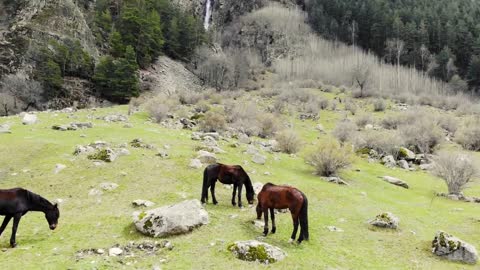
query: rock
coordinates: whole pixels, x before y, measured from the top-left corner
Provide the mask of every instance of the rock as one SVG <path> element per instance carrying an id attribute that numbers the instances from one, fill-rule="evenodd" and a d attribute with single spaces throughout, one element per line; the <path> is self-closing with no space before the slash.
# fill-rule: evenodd
<path id="1" fill-rule="evenodd" d="M 236 258 L 246 261 L 253 261 L 265 264 L 268 264 L 283 260 L 286 256 L 285 252 L 279 248 L 260 241 L 254 240 L 249 240 L 247 241 L 238 241 L 232 244 L 228 248 L 228 250 L 231 251 Z"/>
<path id="2" fill-rule="evenodd" d="M 202 162 L 198 159 L 191 159 L 189 166 L 191 168 L 198 169 L 202 167 L 203 167 L 203 166 Z"/>
<path id="3" fill-rule="evenodd" d="M 408 189 L 409 187 L 407 183 L 402 180 L 399 179 L 394 177 L 388 176 L 385 176 L 381 177 L 383 180 L 391 184 L 395 185 Z"/>
<path id="4" fill-rule="evenodd" d="M 331 232 L 343 232 L 344 230 L 340 228 L 338 228 L 334 226 L 327 226 L 326 228 Z"/>
<path id="5" fill-rule="evenodd" d="M 132 202 L 133 206 L 138 207 L 144 206 L 145 207 L 150 207 L 156 204 L 152 202 L 151 201 L 138 199 L 139 200 L 135 200 Z"/>
<path id="6" fill-rule="evenodd" d="M 238 137 L 238 142 L 244 144 L 250 144 L 251 142 L 251 140 L 249 136 L 245 134 L 241 133 Z"/>
<path id="7" fill-rule="evenodd" d="M 421 170 L 430 170 L 432 169 L 434 165 L 432 164 L 420 164 L 419 167 Z"/>
<path id="8" fill-rule="evenodd" d="M 69 127 L 65 125 L 53 125 L 52 128 L 53 130 L 64 131 L 65 131 L 69 130 Z"/>
<path id="9" fill-rule="evenodd" d="M 198 133 L 194 133 L 191 135 L 191 139 L 196 141 L 200 141 L 201 139 L 201 138 Z"/>
<path id="10" fill-rule="evenodd" d="M 112 115 L 108 115 L 103 117 L 102 119 L 107 122 L 126 122 L 128 121 L 128 117 L 124 116 L 126 115 L 118 114 L 114 114 Z"/>
<path id="11" fill-rule="evenodd" d="M 375 219 L 370 222 L 370 224 L 377 227 L 393 229 L 397 229 L 399 224 L 399 218 L 393 215 L 393 214 L 389 212 L 385 212 L 376 216 Z"/>
<path id="12" fill-rule="evenodd" d="M 118 152 L 118 155 L 121 156 L 126 156 L 130 155 L 130 151 L 129 150 L 125 148 L 121 148 Z"/>
<path id="13" fill-rule="evenodd" d="M 374 128 L 375 127 L 371 124 L 366 124 L 364 127 L 365 130 L 373 130 Z"/>
<path id="14" fill-rule="evenodd" d="M 407 161 L 414 161 L 416 158 L 416 156 L 414 152 L 404 147 L 400 147 L 399 149 L 399 153 L 398 154 L 399 158 L 403 159 Z"/>
<path id="15" fill-rule="evenodd" d="M 99 185 L 101 189 L 102 189 L 106 191 L 111 191 L 117 188 L 118 188 L 119 185 L 115 183 L 108 182 L 104 182 Z"/>
<path id="16" fill-rule="evenodd" d="M 338 177 L 328 177 L 324 179 L 327 180 L 325 181 L 332 183 L 333 183 L 340 185 L 347 185 L 349 184 L 340 178 Z"/>
<path id="17" fill-rule="evenodd" d="M 74 151 L 74 155 L 89 154 L 90 154 L 96 151 L 95 150 L 93 147 L 89 146 L 87 146 L 77 145 Z"/>
<path id="18" fill-rule="evenodd" d="M 408 162 L 405 160 L 399 160 L 397 163 L 398 166 L 403 169 L 408 170 L 410 169 Z"/>
<path id="19" fill-rule="evenodd" d="M 101 249 L 97 249 L 95 252 L 100 255 L 103 255 L 105 252 L 105 250 L 100 248 Z"/>
<path id="20" fill-rule="evenodd" d="M 207 164 L 212 164 L 217 162 L 217 158 L 216 158 L 215 154 L 214 154 L 207 151 L 201 150 L 196 153 L 198 154 L 197 159 L 201 162 Z"/>
<path id="21" fill-rule="evenodd" d="M 195 228 L 207 224 L 209 220 L 208 214 L 202 206 L 199 200 L 188 200 L 177 204 L 162 207 L 147 211 L 142 212 L 134 219 L 134 223 L 138 231 L 146 235 L 154 237 L 162 237 L 172 235 L 183 234 L 191 231 Z"/>
<path id="22" fill-rule="evenodd" d="M 263 188 L 263 184 L 260 182 L 255 182 L 253 185 L 253 186 L 255 193 L 256 194 L 258 195 L 262 189 Z"/>
<path id="23" fill-rule="evenodd" d="M 144 143 L 142 139 L 138 138 L 136 138 L 130 142 L 130 145 L 135 148 L 141 148 L 150 149 L 154 149 L 155 147 L 153 145 Z"/>
<path id="24" fill-rule="evenodd" d="M 61 164 L 57 164 L 55 165 L 54 174 L 57 174 L 66 168 L 68 166 Z"/>
<path id="25" fill-rule="evenodd" d="M 264 228 L 265 223 L 264 222 L 263 220 L 256 220 L 258 219 L 254 220 L 253 219 L 252 223 L 255 227 L 260 228 Z"/>
<path id="26" fill-rule="evenodd" d="M 247 148 L 248 149 L 244 152 L 247 154 L 252 155 L 258 154 L 258 150 L 255 146 L 251 145 L 250 144 Z"/>
<path id="27" fill-rule="evenodd" d="M 109 256 L 118 256 L 122 254 L 123 252 L 123 250 L 117 247 L 112 247 L 114 248 L 110 248 L 109 251 Z"/>
<path id="28" fill-rule="evenodd" d="M 94 153 L 88 156 L 87 158 L 93 160 L 100 160 L 106 162 L 112 162 L 116 160 L 117 156 L 117 155 L 112 149 L 108 148 L 103 148 L 105 149 L 100 149 L 98 150 Z"/>
<path id="29" fill-rule="evenodd" d="M 258 154 L 255 154 L 252 158 L 252 162 L 253 162 L 257 164 L 264 165 L 266 162 L 266 157 L 262 155 Z"/>
<path id="30" fill-rule="evenodd" d="M 74 126 L 81 129 L 93 128 L 93 123 L 89 122 L 74 122 L 69 124 L 71 125 L 69 126 Z"/>
<path id="31" fill-rule="evenodd" d="M 315 129 L 322 133 L 325 133 L 325 129 L 322 124 L 318 124 L 315 128 L 317 128 Z"/>
<path id="32" fill-rule="evenodd" d="M 122 127 L 125 128 L 133 128 L 133 124 L 129 123 L 127 123 Z"/>
<path id="33" fill-rule="evenodd" d="M 159 150 L 159 152 L 155 155 L 158 156 L 164 159 L 168 158 L 169 156 L 168 152 L 164 150 Z"/>
<path id="34" fill-rule="evenodd" d="M 24 114 L 26 115 L 24 115 L 22 120 L 22 124 L 27 125 L 31 125 L 37 123 L 37 119 L 38 121 L 37 115 L 26 113 Z"/>
<path id="35" fill-rule="evenodd" d="M 474 246 L 458 238 L 446 233 L 442 231 L 438 231 L 435 236 L 434 240 L 432 242 L 432 253 L 443 258 L 453 261 L 461 262 L 471 264 L 476 264 L 478 259 L 478 254 Z"/>
<path id="36" fill-rule="evenodd" d="M 383 157 L 381 161 L 382 164 L 389 168 L 392 168 L 396 166 L 396 162 L 393 156 L 392 155 L 388 155 L 388 156 Z"/>
<path id="37" fill-rule="evenodd" d="M 9 134 L 11 133 L 10 128 L 11 127 L 7 124 L 4 124 L 0 125 L 0 134 Z"/>
<path id="38" fill-rule="evenodd" d="M 100 190 L 94 188 L 90 190 L 88 194 L 90 196 L 99 196 L 103 194 L 104 193 Z"/>

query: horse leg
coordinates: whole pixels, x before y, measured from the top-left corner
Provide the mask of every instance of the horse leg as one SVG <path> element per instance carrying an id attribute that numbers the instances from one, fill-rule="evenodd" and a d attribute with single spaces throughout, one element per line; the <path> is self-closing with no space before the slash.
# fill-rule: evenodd
<path id="1" fill-rule="evenodd" d="M 13 216 L 6 215 L 8 216 L 5 216 L 4 220 L 0 228 L 0 235 L 2 234 L 8 224 L 12 217 Z"/>
<path id="2" fill-rule="evenodd" d="M 294 212 L 292 212 L 293 227 L 294 227 L 291 237 L 290 241 L 293 242 L 295 240 L 299 224 L 299 222 L 298 215 L 294 214 Z"/>
<path id="3" fill-rule="evenodd" d="M 236 184 L 233 184 L 233 188 L 232 199 L 232 205 L 235 206 L 236 204 L 235 198 L 236 194 L 237 186 Z"/>
<path id="4" fill-rule="evenodd" d="M 19 223 L 22 216 L 21 214 L 17 214 L 12 218 L 14 218 L 12 230 L 12 236 L 11 234 L 10 244 L 12 248 L 16 247 L 16 234 Z"/>
<path id="5" fill-rule="evenodd" d="M 274 208 L 270 208 L 270 212 L 272 224 L 272 228 L 271 232 L 273 235 L 276 231 L 275 217 L 274 212 Z"/>
<path id="6" fill-rule="evenodd" d="M 242 192 L 243 184 L 239 184 L 238 187 L 238 205 L 241 209 L 242 206 L 241 197 Z"/>
<path id="7" fill-rule="evenodd" d="M 215 187 L 216 181 L 212 181 L 210 189 L 211 193 L 212 199 L 213 204 L 216 205 L 218 204 L 218 201 L 216 200 L 215 193 Z"/>
<path id="8" fill-rule="evenodd" d="M 263 210 L 264 214 L 264 223 L 265 221 L 264 228 L 264 233 L 263 231 L 264 236 L 267 236 L 268 232 L 268 208 L 266 208 Z"/>

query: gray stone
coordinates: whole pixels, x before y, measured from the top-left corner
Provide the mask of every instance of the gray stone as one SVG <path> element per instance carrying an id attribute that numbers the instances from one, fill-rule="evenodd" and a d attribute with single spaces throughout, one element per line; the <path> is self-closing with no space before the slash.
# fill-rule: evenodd
<path id="1" fill-rule="evenodd" d="M 24 115 L 22 120 L 22 124 L 27 125 L 31 125 L 37 123 L 38 117 L 37 119 L 37 115 L 33 114 L 25 113 L 25 115 Z"/>
<path id="2" fill-rule="evenodd" d="M 438 231 L 435 236 L 434 240 L 432 242 L 432 253 L 443 258 L 453 261 L 461 262 L 471 264 L 476 264 L 478 259 L 478 254 L 474 246 L 458 238 L 447 233 L 442 231 Z"/>
<path id="3" fill-rule="evenodd" d="M 134 223 L 138 231 L 146 235 L 154 237 L 162 237 L 172 235 L 183 234 L 191 231 L 197 227 L 208 224 L 209 220 L 208 214 L 202 206 L 199 200 L 189 200 L 176 204 L 162 207 L 139 213 L 134 219 Z"/>
<path id="4" fill-rule="evenodd" d="M 191 168 L 198 169 L 202 167 L 203 167 L 203 166 L 202 162 L 198 159 L 191 159 L 189 166 Z"/>
<path id="5" fill-rule="evenodd" d="M 260 154 L 255 154 L 252 158 L 252 162 L 256 163 L 257 164 L 264 165 L 266 162 L 266 156 L 264 156 Z"/>
<path id="6" fill-rule="evenodd" d="M 67 167 L 66 165 L 61 164 L 57 164 L 55 165 L 54 174 L 58 174 L 59 173 Z"/>
<path id="7" fill-rule="evenodd" d="M 207 151 L 201 150 L 196 153 L 198 154 L 197 159 L 201 162 L 205 164 L 212 164 L 217 162 L 217 159 L 214 153 L 211 153 Z"/>
<path id="8" fill-rule="evenodd" d="M 167 151 L 165 150 L 159 150 L 157 154 L 156 155 L 164 159 L 169 157 L 169 155 Z"/>
<path id="9" fill-rule="evenodd" d="M 106 191 L 111 191 L 117 188 L 118 188 L 119 185 L 115 183 L 108 182 L 104 182 L 99 185 L 100 188 Z"/>
<path id="10" fill-rule="evenodd" d="M 4 124 L 0 125 L 0 134 L 8 134 L 12 133 L 10 129 L 10 126 L 7 124 Z"/>
<path id="11" fill-rule="evenodd" d="M 331 232 L 343 232 L 344 230 L 335 226 L 327 226 L 326 228 Z"/>
<path id="12" fill-rule="evenodd" d="M 430 170 L 432 169 L 434 165 L 430 163 L 431 164 L 420 164 L 419 167 L 421 170 Z"/>
<path id="13" fill-rule="evenodd" d="M 384 179 L 383 180 L 391 184 L 399 186 L 407 189 L 409 188 L 408 184 L 404 181 L 394 177 L 388 176 L 384 176 L 380 178 Z"/>
<path id="14" fill-rule="evenodd" d="M 416 158 L 416 156 L 414 152 L 404 147 L 400 147 L 399 150 L 399 158 L 404 159 L 407 161 L 414 161 Z"/>
<path id="15" fill-rule="evenodd" d="M 324 179 L 327 180 L 325 181 L 332 183 L 333 183 L 340 185 L 347 185 L 349 184 L 340 178 L 338 177 L 328 177 Z"/>
<path id="16" fill-rule="evenodd" d="M 392 155 L 388 155 L 388 156 L 383 157 L 381 161 L 382 164 L 389 168 L 392 168 L 396 166 L 396 162 L 393 156 Z"/>
<path id="17" fill-rule="evenodd" d="M 241 143 L 246 144 L 250 144 L 251 142 L 251 140 L 249 136 L 245 134 L 241 133 L 238 137 L 238 142 Z"/>
<path id="18" fill-rule="evenodd" d="M 122 254 L 123 252 L 123 250 L 117 247 L 112 247 L 114 248 L 110 248 L 109 251 L 109 256 L 118 256 Z"/>
<path id="19" fill-rule="evenodd" d="M 129 150 L 125 148 L 121 148 L 118 152 L 118 155 L 121 156 L 126 156 L 130 155 L 130 151 Z"/>
<path id="20" fill-rule="evenodd" d="M 393 215 L 393 214 L 389 212 L 385 212 L 376 216 L 374 220 L 370 221 L 370 224 L 377 227 L 393 229 L 397 229 L 399 224 L 399 218 Z"/>
<path id="21" fill-rule="evenodd" d="M 133 206 L 138 207 L 142 207 L 142 206 L 146 207 L 150 207 L 156 204 L 152 202 L 151 201 L 138 199 L 139 200 L 134 200 L 132 203 Z"/>
<path id="22" fill-rule="evenodd" d="M 405 160 L 399 160 L 397 163 L 398 166 L 403 169 L 408 170 L 410 169 L 408 162 Z"/>
<path id="23" fill-rule="evenodd" d="M 128 117 L 124 115 L 120 114 L 115 114 L 111 115 L 108 115 L 103 117 L 102 119 L 107 122 L 126 122 L 128 121 Z"/>
<path id="24" fill-rule="evenodd" d="M 255 227 L 260 228 L 264 228 L 265 223 L 264 222 L 263 220 L 256 220 L 258 219 L 254 220 L 253 219 L 252 223 Z"/>
<path id="25" fill-rule="evenodd" d="M 283 260 L 286 256 L 285 252 L 279 248 L 266 243 L 255 240 L 249 240 L 245 241 L 238 241 L 230 245 L 228 248 L 233 254 L 237 258 L 245 261 L 260 262 L 258 263 L 268 264 Z"/>

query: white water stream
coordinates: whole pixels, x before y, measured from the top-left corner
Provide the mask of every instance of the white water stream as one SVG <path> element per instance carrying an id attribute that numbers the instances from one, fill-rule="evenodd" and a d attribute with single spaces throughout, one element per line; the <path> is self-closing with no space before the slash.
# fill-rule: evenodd
<path id="1" fill-rule="evenodd" d="M 204 22 L 204 26 L 205 30 L 208 30 L 210 23 L 211 14 L 212 10 L 211 3 L 212 0 L 207 0 L 206 5 Z"/>

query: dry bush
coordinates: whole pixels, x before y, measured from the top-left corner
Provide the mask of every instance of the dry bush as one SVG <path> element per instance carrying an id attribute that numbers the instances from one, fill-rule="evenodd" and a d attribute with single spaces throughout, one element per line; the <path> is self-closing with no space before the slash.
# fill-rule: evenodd
<path id="1" fill-rule="evenodd" d="M 383 128 L 393 130 L 393 129 L 397 129 L 402 123 L 403 125 L 403 120 L 401 116 L 402 115 L 396 114 L 394 115 L 388 115 L 384 118 L 382 119 L 381 124 Z"/>
<path id="2" fill-rule="evenodd" d="M 337 124 L 333 131 L 333 136 L 339 140 L 342 144 L 353 139 L 356 134 L 358 129 L 356 125 L 350 121 L 346 120 L 347 121 L 342 121 Z"/>
<path id="3" fill-rule="evenodd" d="M 381 112 L 385 111 L 387 105 L 385 100 L 383 99 L 376 99 L 373 103 L 374 111 L 377 112 Z"/>
<path id="4" fill-rule="evenodd" d="M 206 100 L 202 100 L 196 104 L 195 107 L 195 111 L 198 112 L 204 113 L 208 111 L 210 109 L 210 105 Z"/>
<path id="5" fill-rule="evenodd" d="M 313 100 L 311 100 L 305 104 L 303 108 L 303 112 L 317 116 L 319 115 L 320 107 L 319 100 L 315 99 Z"/>
<path id="6" fill-rule="evenodd" d="M 236 102 L 232 100 L 228 100 L 230 101 L 225 105 L 227 120 L 230 126 L 235 129 L 250 136 L 257 136 L 260 132 L 260 128 L 258 124 L 258 118 L 261 113 L 256 103 L 252 102 L 242 103 Z"/>
<path id="7" fill-rule="evenodd" d="M 305 89 L 294 89 L 296 90 L 291 90 L 289 91 L 285 90 L 279 95 L 278 99 L 283 100 L 281 101 L 287 102 L 291 104 L 297 104 L 306 103 L 310 101 L 311 100 L 316 100 L 317 96 L 310 92 L 309 90 Z"/>
<path id="8" fill-rule="evenodd" d="M 434 160 L 434 165 L 433 170 L 434 174 L 441 178 L 446 182 L 448 189 L 449 194 L 460 195 L 462 191 L 471 180 L 477 173 L 475 165 L 471 158 L 461 153 L 441 152 Z"/>
<path id="9" fill-rule="evenodd" d="M 302 145 L 302 141 L 294 130 L 285 130 L 283 131 L 278 133 L 275 138 L 277 140 L 278 144 L 278 149 L 282 152 L 290 154 L 296 153 L 301 149 Z"/>
<path id="10" fill-rule="evenodd" d="M 280 125 L 278 120 L 278 116 L 268 113 L 263 113 L 265 114 L 260 114 L 257 118 L 259 129 L 258 137 L 267 138 L 273 136 L 279 129 Z"/>
<path id="11" fill-rule="evenodd" d="M 199 101 L 203 99 L 203 94 L 198 92 L 190 91 L 180 91 L 176 94 L 178 95 L 179 102 L 184 105 L 194 105 L 198 103 Z"/>
<path id="12" fill-rule="evenodd" d="M 280 93 L 280 91 L 276 89 L 270 88 L 264 88 L 259 91 L 259 95 L 264 98 L 272 98 L 279 95 Z"/>
<path id="13" fill-rule="evenodd" d="M 225 113 L 223 110 L 216 109 L 218 110 L 211 110 L 207 112 L 200 122 L 199 127 L 200 130 L 204 132 L 220 132 L 225 130 L 227 125 L 225 115 L 224 117 Z"/>
<path id="14" fill-rule="evenodd" d="M 320 144 L 317 149 L 313 153 L 308 156 L 307 161 L 314 166 L 318 175 L 325 176 L 330 176 L 335 174 L 341 169 L 346 167 L 351 164 L 352 159 L 352 155 L 351 151 L 349 147 L 342 147 L 336 142 L 331 141 Z"/>
<path id="15" fill-rule="evenodd" d="M 452 135 L 454 135 L 456 132 L 458 128 L 458 119 L 455 117 L 449 114 L 443 114 L 438 116 L 438 120 L 437 120 L 441 128 L 447 131 Z"/>
<path id="16" fill-rule="evenodd" d="M 18 73 L 16 74 L 9 74 L 4 76 L 0 82 L 0 106 L 1 114 L 6 115 L 22 111 L 26 111 L 30 108 L 39 109 L 42 101 L 43 89 L 41 83 L 33 80 L 29 80 L 26 74 Z"/>
<path id="17" fill-rule="evenodd" d="M 480 118 L 472 119 L 467 120 L 457 132 L 456 134 L 455 141 L 463 147 L 464 149 L 474 151 L 480 151 Z"/>
<path id="18" fill-rule="evenodd" d="M 148 112 L 150 116 L 154 121 L 158 123 L 167 118 L 168 114 L 173 112 L 178 104 L 178 100 L 176 99 L 171 98 L 166 95 L 161 94 L 151 99 L 145 104 L 147 112 Z"/>
<path id="19" fill-rule="evenodd" d="M 348 101 L 345 101 L 345 110 L 350 111 L 351 114 L 354 115 L 356 114 L 357 110 L 358 109 L 356 104 L 354 104 L 356 103 L 350 100 L 346 100 Z"/>
<path id="20" fill-rule="evenodd" d="M 371 114 L 368 113 L 359 115 L 355 118 L 355 122 L 358 128 L 362 129 L 366 127 L 365 126 L 369 124 L 373 125 L 375 123 L 375 119 L 374 118 Z"/>
<path id="21" fill-rule="evenodd" d="M 395 131 L 381 131 L 367 130 L 369 131 L 362 132 L 358 134 L 355 139 L 355 145 L 356 149 L 372 149 L 381 155 L 391 155 L 397 158 L 399 154 L 399 148 L 404 145 L 404 141 L 402 137 Z"/>
<path id="22" fill-rule="evenodd" d="M 325 99 L 321 98 L 318 102 L 319 105 L 321 110 L 326 110 L 328 108 L 329 104 L 329 100 L 327 99 Z"/>
<path id="23" fill-rule="evenodd" d="M 416 152 L 423 153 L 429 153 L 433 152 L 434 148 L 442 141 L 443 137 L 443 133 L 441 129 L 432 116 L 430 117 L 423 117 L 416 119 L 415 123 L 409 124 L 404 124 L 397 129 L 402 133 L 402 135 L 405 139 L 406 146 L 410 149 L 415 149 Z"/>

